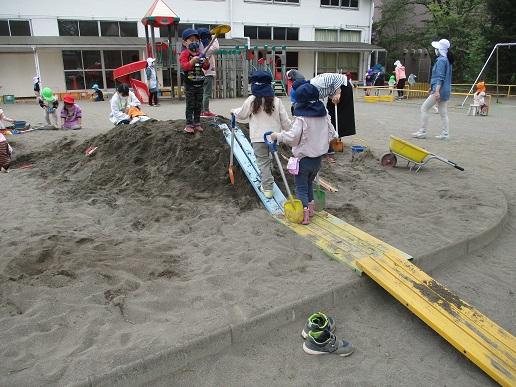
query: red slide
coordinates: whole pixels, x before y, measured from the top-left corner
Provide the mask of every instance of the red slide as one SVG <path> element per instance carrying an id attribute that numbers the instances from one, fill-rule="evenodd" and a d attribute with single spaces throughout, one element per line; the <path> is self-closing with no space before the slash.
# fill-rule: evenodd
<path id="1" fill-rule="evenodd" d="M 149 99 L 149 91 L 146 83 L 139 80 L 131 78 L 130 74 L 140 71 L 146 68 L 147 64 L 147 60 L 142 60 L 125 65 L 118 68 L 113 71 L 113 78 L 119 82 L 124 83 L 130 84 L 134 91 L 136 97 L 143 103 L 148 103 Z"/>

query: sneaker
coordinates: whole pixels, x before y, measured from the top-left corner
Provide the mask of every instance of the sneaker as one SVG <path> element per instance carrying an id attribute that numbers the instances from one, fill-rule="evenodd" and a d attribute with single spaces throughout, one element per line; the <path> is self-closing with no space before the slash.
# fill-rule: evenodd
<path id="1" fill-rule="evenodd" d="M 186 125 L 186 127 L 184 129 L 185 132 L 188 133 L 192 134 L 196 132 L 195 131 L 193 125 Z"/>
<path id="2" fill-rule="evenodd" d="M 335 151 L 332 149 L 330 150 L 328 150 L 327 155 L 335 155 Z"/>
<path id="3" fill-rule="evenodd" d="M 273 191 L 271 190 L 266 190 L 262 187 L 264 186 L 260 186 L 260 189 L 261 191 L 267 199 L 269 199 L 273 198 Z"/>
<path id="4" fill-rule="evenodd" d="M 194 127 L 194 131 L 202 133 L 204 130 L 200 124 L 195 124 Z"/>
<path id="5" fill-rule="evenodd" d="M 412 137 L 421 139 L 425 139 L 426 137 L 426 132 L 418 131 L 413 133 L 412 132 Z"/>
<path id="6" fill-rule="evenodd" d="M 313 355 L 318 355 L 333 354 L 344 357 L 353 354 L 354 349 L 351 343 L 344 340 L 338 340 L 334 334 L 326 330 L 321 331 L 310 331 L 308 334 L 307 339 L 303 344 L 303 349 L 305 353 Z"/>
<path id="7" fill-rule="evenodd" d="M 447 134 L 441 134 L 434 137 L 437 139 L 443 140 L 447 140 L 449 139 L 449 135 Z"/>
<path id="8" fill-rule="evenodd" d="M 327 329 L 331 332 L 334 332 L 336 327 L 334 319 L 331 317 L 327 317 L 323 312 L 318 312 L 309 316 L 309 317 L 301 333 L 302 339 L 306 339 L 310 331 L 321 331 Z"/>
<path id="9" fill-rule="evenodd" d="M 2 168 L 1 166 L 0 171 L 5 173 L 9 173 L 9 170 L 3 167 Z"/>

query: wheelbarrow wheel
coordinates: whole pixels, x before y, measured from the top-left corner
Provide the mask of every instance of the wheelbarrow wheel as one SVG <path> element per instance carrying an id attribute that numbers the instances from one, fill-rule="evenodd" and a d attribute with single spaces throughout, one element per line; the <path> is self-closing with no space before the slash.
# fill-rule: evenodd
<path id="1" fill-rule="evenodd" d="M 397 163 L 397 156 L 392 153 L 385 153 L 381 158 L 381 165 L 385 167 L 395 167 Z"/>

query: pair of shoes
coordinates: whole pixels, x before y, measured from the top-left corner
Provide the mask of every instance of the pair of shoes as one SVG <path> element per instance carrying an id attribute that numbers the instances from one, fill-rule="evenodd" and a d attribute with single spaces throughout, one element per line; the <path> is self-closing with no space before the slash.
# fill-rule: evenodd
<path id="1" fill-rule="evenodd" d="M 301 224 L 306 225 L 310 224 L 310 211 L 308 207 L 304 207 L 303 212 L 303 222 L 302 220 Z"/>
<path id="2" fill-rule="evenodd" d="M 7 169 L 3 167 L 2 168 L 1 166 L 0 171 L 5 173 L 9 173 L 8 169 Z"/>
<path id="3" fill-rule="evenodd" d="M 186 125 L 185 129 L 184 127 L 184 132 L 192 134 L 195 133 L 194 126 L 192 125 Z"/>
<path id="4" fill-rule="evenodd" d="M 412 133 L 412 137 L 421 139 L 425 139 L 426 137 L 426 132 L 424 132 L 420 130 L 419 131 Z"/>
<path id="5" fill-rule="evenodd" d="M 303 344 L 303 349 L 305 353 L 315 355 L 333 354 L 344 357 L 352 354 L 354 349 L 351 343 L 344 340 L 338 340 L 333 332 L 335 331 L 335 323 L 332 317 L 327 317 L 322 311 L 311 315 L 308 320 L 301 334 L 305 341 Z"/>
<path id="6" fill-rule="evenodd" d="M 449 139 L 449 135 L 447 134 L 442 133 L 442 134 L 435 136 L 436 139 L 444 140 L 448 140 Z"/>
<path id="7" fill-rule="evenodd" d="M 309 215 L 309 217 L 313 217 L 315 213 L 315 201 L 313 200 L 308 203 Z"/>
<path id="8" fill-rule="evenodd" d="M 273 191 L 271 190 L 265 190 L 261 184 L 260 189 L 262 193 L 263 191 L 264 196 L 268 199 L 274 198 L 273 197 Z"/>
<path id="9" fill-rule="evenodd" d="M 204 111 L 206 112 L 201 112 L 201 117 L 205 118 L 214 117 L 217 115 L 209 111 Z"/>
<path id="10" fill-rule="evenodd" d="M 199 124 L 195 124 L 194 127 L 194 131 L 197 132 L 202 133 L 204 130 L 200 124 L 198 123 Z"/>

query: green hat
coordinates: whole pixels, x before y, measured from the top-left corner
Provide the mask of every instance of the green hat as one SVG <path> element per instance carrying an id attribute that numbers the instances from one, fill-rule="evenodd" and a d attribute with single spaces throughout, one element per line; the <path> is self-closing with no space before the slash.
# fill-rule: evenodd
<path id="1" fill-rule="evenodd" d="M 395 76 L 393 75 L 391 75 L 389 79 L 389 81 L 394 80 L 395 82 Z"/>
<path id="2" fill-rule="evenodd" d="M 44 99 L 49 102 L 53 101 L 54 99 L 53 93 L 52 89 L 48 87 L 44 87 L 42 90 L 41 94 Z"/>

